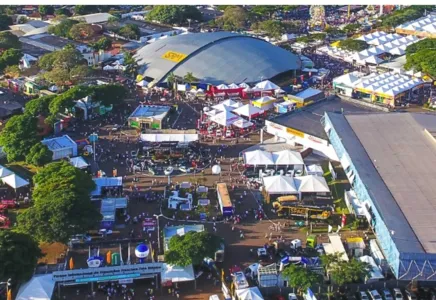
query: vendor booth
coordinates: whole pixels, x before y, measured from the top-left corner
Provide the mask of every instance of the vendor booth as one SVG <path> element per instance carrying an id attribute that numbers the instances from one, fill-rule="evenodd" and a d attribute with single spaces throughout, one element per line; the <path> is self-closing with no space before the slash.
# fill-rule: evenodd
<path id="1" fill-rule="evenodd" d="M 278 99 L 268 96 L 264 96 L 260 98 L 253 101 L 252 100 L 252 105 L 259 108 L 263 110 L 268 110 L 274 107 L 274 102 L 278 101 L 276 100 Z"/>
<path id="2" fill-rule="evenodd" d="M 101 177 L 99 178 L 93 178 L 94 183 L 95 181 L 96 186 L 95 190 L 91 192 L 91 198 L 92 200 L 105 197 L 115 197 L 120 196 L 123 190 L 123 184 L 122 177 Z"/>
<path id="3" fill-rule="evenodd" d="M 246 117 L 250 120 L 259 116 L 265 112 L 261 109 L 252 105 L 248 104 L 246 104 L 232 111 L 234 113 L 240 116 Z"/>
<path id="4" fill-rule="evenodd" d="M 245 152 L 244 155 L 244 161 L 245 165 L 252 166 L 256 167 L 257 166 L 261 165 L 262 166 L 274 165 L 274 161 L 271 153 L 266 151 L 258 150 L 254 151 Z"/>
<path id="5" fill-rule="evenodd" d="M 284 195 L 297 195 L 299 194 L 296 186 L 295 185 L 294 178 L 286 176 L 278 175 L 280 176 L 270 176 L 262 178 L 263 188 L 262 192 L 265 199 L 266 203 L 271 203 L 271 196 Z"/>
<path id="6" fill-rule="evenodd" d="M 251 288 L 240 289 L 236 290 L 236 299 L 234 296 L 233 299 L 244 300 L 262 300 L 264 299 L 258 287 L 249 287 Z"/>

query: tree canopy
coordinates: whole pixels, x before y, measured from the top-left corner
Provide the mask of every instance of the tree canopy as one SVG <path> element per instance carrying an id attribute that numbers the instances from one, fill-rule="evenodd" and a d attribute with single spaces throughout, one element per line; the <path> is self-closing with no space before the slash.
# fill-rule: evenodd
<path id="1" fill-rule="evenodd" d="M 147 14 L 147 19 L 151 21 L 156 21 L 165 24 L 184 24 L 188 22 L 188 19 L 193 20 L 201 21 L 202 17 L 201 13 L 195 6 L 189 5 L 157 5 Z"/>
<path id="2" fill-rule="evenodd" d="M 37 98 L 31 100 L 25 104 L 25 111 L 24 109 L 25 114 L 29 114 L 36 117 L 36 116 L 40 115 L 47 116 L 49 113 L 49 105 L 53 99 L 57 97 L 57 95 L 46 95 L 48 96 L 44 96 Z"/>
<path id="3" fill-rule="evenodd" d="M 337 253 L 333 254 L 322 255 L 320 258 L 323 265 L 325 269 L 335 283 L 341 286 L 348 283 L 355 283 L 363 280 L 370 275 L 371 267 L 368 263 L 353 258 L 348 262 L 341 259 L 342 254 Z"/>
<path id="4" fill-rule="evenodd" d="M 119 29 L 118 34 L 128 39 L 132 39 L 137 40 L 140 38 L 140 31 L 139 27 L 135 24 L 127 24 L 125 25 Z"/>
<path id="5" fill-rule="evenodd" d="M 29 152 L 26 157 L 26 162 L 30 164 L 32 164 L 36 166 L 42 166 L 52 161 L 53 151 L 49 150 L 47 146 L 41 143 L 37 143 L 31 147 Z"/>
<path id="6" fill-rule="evenodd" d="M 20 61 L 23 55 L 21 51 L 22 50 L 10 48 L 12 49 L 8 49 L 1 54 L 0 57 L 0 71 L 3 71 L 6 67 L 11 66 L 17 65 Z"/>
<path id="7" fill-rule="evenodd" d="M 96 51 L 103 50 L 107 50 L 111 48 L 112 46 L 112 40 L 106 37 L 102 37 L 97 41 L 96 42 L 91 44 L 92 48 Z"/>
<path id="8" fill-rule="evenodd" d="M 5 32 L 0 32 L 0 49 L 9 49 L 13 48 L 16 49 L 20 49 L 21 47 L 21 43 L 18 38 L 18 37 L 8 31 L 3 31 Z"/>
<path id="9" fill-rule="evenodd" d="M 343 31 L 344 31 L 348 34 L 352 34 L 359 30 L 361 27 L 361 25 L 359 24 L 347 24 L 347 25 L 343 27 Z"/>
<path id="10" fill-rule="evenodd" d="M 368 48 L 370 46 L 364 41 L 352 39 L 346 39 L 341 41 L 340 40 L 339 47 L 340 48 L 344 50 L 359 52 L 364 50 Z"/>
<path id="11" fill-rule="evenodd" d="M 43 16 L 49 15 L 53 15 L 54 13 L 54 6 L 50 5 L 39 5 L 38 9 L 39 13 Z"/>
<path id="12" fill-rule="evenodd" d="M 75 40 L 83 40 L 89 38 L 90 38 L 94 35 L 94 31 L 91 25 L 86 23 L 77 23 L 79 24 L 74 24 L 70 29 L 68 33 L 69 37 Z"/>
<path id="13" fill-rule="evenodd" d="M 315 33 L 305 36 L 299 37 L 295 40 L 298 42 L 303 43 L 308 43 L 312 42 L 325 40 L 327 35 L 325 34 L 327 33 Z"/>
<path id="14" fill-rule="evenodd" d="M 56 16 L 61 16 L 61 15 L 69 17 L 70 15 L 71 17 L 71 11 L 66 8 L 58 8 L 60 9 L 56 9 L 54 13 L 55 13 Z"/>
<path id="15" fill-rule="evenodd" d="M 242 30 L 246 28 L 248 20 L 249 20 L 249 15 L 247 11 L 243 7 L 239 6 L 228 6 L 225 10 L 223 15 L 217 21 L 225 30 L 234 31 Z"/>
<path id="16" fill-rule="evenodd" d="M 434 78 L 436 75 L 436 39 L 425 39 L 410 45 L 406 49 L 406 60 L 405 69 L 408 70 L 414 69 L 417 72 L 423 72 Z"/>
<path id="17" fill-rule="evenodd" d="M 0 31 L 7 30 L 9 30 L 9 26 L 14 24 L 11 17 L 5 14 L 0 14 Z"/>
<path id="18" fill-rule="evenodd" d="M 173 265 L 182 266 L 186 266 L 192 264 L 196 266 L 201 264 L 206 257 L 213 257 L 221 242 L 221 239 L 215 235 L 202 231 L 204 232 L 189 232 L 182 236 L 175 235 L 170 239 L 169 246 L 169 251 L 166 252 L 165 257 L 166 262 Z"/>
<path id="19" fill-rule="evenodd" d="M 33 177 L 35 188 L 33 194 L 34 205 L 23 213 L 18 216 L 18 230 L 21 232 L 27 232 L 31 234 L 38 240 L 42 242 L 61 242 L 66 243 L 71 236 L 75 234 L 83 233 L 93 228 L 101 219 L 101 215 L 90 199 L 90 193 L 96 187 L 90 175 L 76 168 L 65 161 L 59 161 L 48 164 Z"/>
<path id="20" fill-rule="evenodd" d="M 288 279 L 289 285 L 291 287 L 296 288 L 301 291 L 306 291 L 310 287 L 314 285 L 322 282 L 322 277 L 318 274 L 315 273 L 304 267 L 291 264 L 290 266 L 285 268 L 282 273 L 283 277 Z"/>
<path id="21" fill-rule="evenodd" d="M 427 6 L 411 6 L 403 9 L 397 10 L 392 13 L 388 15 L 385 15 L 380 18 L 381 24 L 382 26 L 391 27 L 395 27 L 403 23 L 417 19 L 421 17 L 426 9 L 427 9 L 431 8 Z"/>
<path id="22" fill-rule="evenodd" d="M 285 33 L 294 29 L 294 25 L 290 23 L 287 23 L 274 20 L 268 20 L 264 21 L 255 23 L 251 26 L 251 29 L 255 30 L 259 30 L 264 32 L 270 36 L 274 38 L 279 39 Z"/>
<path id="23" fill-rule="evenodd" d="M 71 19 L 63 19 L 59 24 L 49 26 L 48 31 L 48 33 L 53 34 L 57 36 L 68 38 L 70 37 L 69 35 L 70 31 L 73 26 L 74 25 L 79 23 L 79 21 Z"/>
<path id="24" fill-rule="evenodd" d="M 74 13 L 77 15 L 84 15 L 89 14 L 96 13 L 100 10 L 98 10 L 98 6 L 94 5 L 75 5 L 74 8 Z"/>
<path id="25" fill-rule="evenodd" d="M 115 106 L 121 104 L 126 96 L 127 91 L 123 85 L 117 84 L 111 84 L 107 85 L 101 85 L 93 87 L 93 101 L 99 102 L 103 105 L 108 106 L 113 105 Z"/>
<path id="26" fill-rule="evenodd" d="M 10 278 L 17 282 L 24 282 L 28 280 L 32 277 L 39 258 L 44 257 L 36 241 L 30 235 L 7 230 L 4 230 L 0 232 L 0 280 L 6 280 Z"/>
<path id="27" fill-rule="evenodd" d="M 40 140 L 37 134 L 37 119 L 30 115 L 23 114 L 25 115 L 16 115 L 11 117 L 6 123 L 4 129 L 0 133 L 0 146 L 3 146 L 3 149 L 7 156 L 8 161 L 13 162 L 11 161 L 23 160 L 29 152 L 32 146 L 36 144 Z"/>

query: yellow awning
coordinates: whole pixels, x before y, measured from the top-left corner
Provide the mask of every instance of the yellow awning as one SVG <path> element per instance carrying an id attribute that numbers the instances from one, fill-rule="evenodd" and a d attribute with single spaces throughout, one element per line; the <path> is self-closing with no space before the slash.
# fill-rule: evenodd
<path id="1" fill-rule="evenodd" d="M 340 43 L 340 41 L 336 41 L 330 44 L 332 45 L 330 46 L 335 47 L 339 47 Z"/>

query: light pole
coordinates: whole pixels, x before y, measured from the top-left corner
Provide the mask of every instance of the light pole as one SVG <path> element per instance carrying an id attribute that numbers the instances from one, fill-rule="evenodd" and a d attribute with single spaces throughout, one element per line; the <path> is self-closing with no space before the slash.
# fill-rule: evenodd
<path id="1" fill-rule="evenodd" d="M 96 144 L 95 144 L 98 139 L 98 137 L 97 133 L 93 132 L 95 133 L 92 133 L 89 137 L 90 142 L 94 143 L 93 144 L 93 151 L 94 163 L 96 160 Z"/>
<path id="2" fill-rule="evenodd" d="M 263 80 L 263 77 L 265 76 L 260 76 L 260 82 L 264 81 Z M 263 96 L 263 89 L 261 89 L 261 99 Z"/>
<path id="3" fill-rule="evenodd" d="M 161 250 L 160 235 L 160 225 L 159 218 L 164 215 L 161 214 L 157 215 L 158 214 L 153 214 L 154 218 L 155 216 L 157 221 L 158 239 L 158 251 L 160 255 Z"/>
<path id="4" fill-rule="evenodd" d="M 187 19 L 188 21 L 189 26 L 188 27 L 188 31 L 190 28 L 191 19 Z"/>

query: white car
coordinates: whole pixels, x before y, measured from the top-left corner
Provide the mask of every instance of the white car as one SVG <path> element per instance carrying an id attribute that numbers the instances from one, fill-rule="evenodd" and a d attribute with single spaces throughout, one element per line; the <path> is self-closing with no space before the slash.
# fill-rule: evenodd
<path id="1" fill-rule="evenodd" d="M 403 300 L 403 295 L 400 289 L 398 288 L 394 288 L 393 291 L 394 295 L 394 299 L 397 300 Z"/>
<path id="2" fill-rule="evenodd" d="M 377 290 L 371 290 L 369 291 L 368 291 L 372 300 L 382 300 L 382 298 L 378 292 Z"/>
<path id="3" fill-rule="evenodd" d="M 168 167 L 164 170 L 164 174 L 168 176 L 169 175 L 171 175 L 174 170 L 174 168 L 170 166 Z"/>
<path id="4" fill-rule="evenodd" d="M 358 296 L 360 296 L 360 300 L 369 300 L 369 298 L 366 292 L 364 291 L 360 291 L 360 295 Z"/>
<path id="5" fill-rule="evenodd" d="M 259 258 L 264 257 L 268 256 L 267 255 L 267 252 L 265 248 L 258 248 L 257 250 L 257 254 Z"/>
<path id="6" fill-rule="evenodd" d="M 382 290 L 382 295 L 384 300 L 393 300 L 393 298 L 389 290 L 390 289 L 386 289 Z"/>
<path id="7" fill-rule="evenodd" d="M 289 293 L 288 296 L 288 300 L 298 300 L 298 299 L 295 293 Z"/>
<path id="8" fill-rule="evenodd" d="M 186 173 L 190 173 L 192 170 L 193 169 L 188 167 L 182 166 L 180 166 L 179 169 L 181 172 Z"/>

